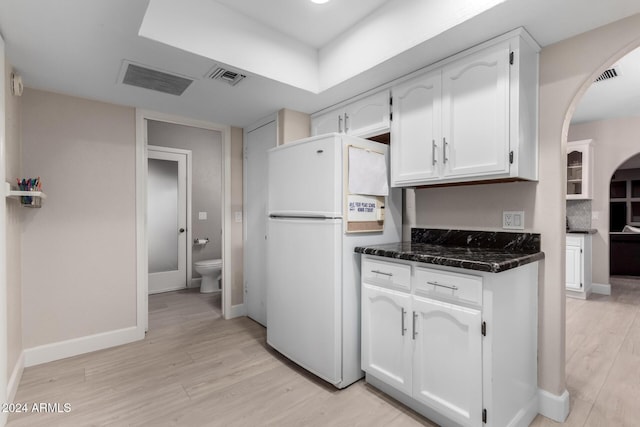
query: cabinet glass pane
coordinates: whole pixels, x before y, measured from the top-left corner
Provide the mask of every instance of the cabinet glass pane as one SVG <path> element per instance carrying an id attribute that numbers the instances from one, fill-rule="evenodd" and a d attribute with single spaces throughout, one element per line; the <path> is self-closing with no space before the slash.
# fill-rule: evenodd
<path id="1" fill-rule="evenodd" d="M 626 181 L 614 181 L 616 182 L 611 182 L 610 187 L 610 198 L 625 198 L 626 196 Z"/>
<path id="2" fill-rule="evenodd" d="M 640 180 L 632 180 L 631 183 L 631 197 L 636 198 L 640 198 Z"/>
<path id="3" fill-rule="evenodd" d="M 640 202 L 631 202 L 631 222 L 638 223 L 640 223 Z"/>
<path id="4" fill-rule="evenodd" d="M 626 217 L 627 213 L 626 202 L 610 202 L 610 232 L 619 232 L 623 229 L 626 224 Z"/>
<path id="5" fill-rule="evenodd" d="M 583 153 L 578 151 L 573 151 L 568 154 L 567 173 L 567 194 L 574 195 L 582 194 L 582 189 L 583 171 L 582 167 L 583 161 Z"/>

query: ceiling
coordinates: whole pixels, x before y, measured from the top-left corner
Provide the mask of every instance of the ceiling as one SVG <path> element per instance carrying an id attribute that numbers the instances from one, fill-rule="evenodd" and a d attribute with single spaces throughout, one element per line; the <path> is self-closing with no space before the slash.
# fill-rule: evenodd
<path id="1" fill-rule="evenodd" d="M 636 13 L 640 13 L 640 2 L 627 0 L 564 0 L 560 2 L 553 0 L 381 0 L 359 1 L 333 0 L 323 6 L 305 0 L 124 0 L 2 0 L 0 4 L 0 32 L 5 40 L 8 59 L 29 87 L 241 127 L 246 126 L 282 108 L 312 113 L 399 77 L 522 25 L 540 45 L 545 46 Z M 122 68 L 127 61 L 195 80 L 180 97 L 122 84 Z M 204 77 L 218 63 L 248 75 L 236 87 Z M 589 101 L 591 94 L 586 94 L 583 103 L 604 104 L 602 100 Z"/>

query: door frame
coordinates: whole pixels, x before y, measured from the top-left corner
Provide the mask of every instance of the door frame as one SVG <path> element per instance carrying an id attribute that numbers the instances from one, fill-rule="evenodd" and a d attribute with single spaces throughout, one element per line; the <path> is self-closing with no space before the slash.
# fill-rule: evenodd
<path id="1" fill-rule="evenodd" d="M 193 151 L 169 147 L 150 145 L 146 145 L 147 153 L 147 162 L 149 158 L 149 152 L 167 153 L 180 155 L 184 155 L 186 158 L 186 200 L 186 256 L 186 288 L 190 288 L 192 281 L 192 246 L 190 243 L 192 240 L 192 178 L 192 152 Z"/>
<path id="2" fill-rule="evenodd" d="M 136 290 L 136 325 L 144 331 L 148 330 L 148 245 L 146 215 L 147 215 L 147 132 L 146 120 L 153 120 L 217 131 L 221 133 L 223 161 L 222 165 L 223 173 L 221 213 L 222 221 L 222 312 L 225 319 L 242 315 L 231 307 L 231 289 L 232 285 L 231 276 L 232 269 L 231 228 L 231 127 L 204 121 L 186 118 L 179 116 L 142 109 L 136 109 L 136 231 L 137 255 Z"/>
<path id="3" fill-rule="evenodd" d="M 248 191 L 247 186 L 248 183 L 247 178 L 247 147 L 245 143 L 243 147 L 243 302 L 247 292 L 247 270 L 251 267 L 248 262 L 246 242 L 248 234 L 248 221 L 246 221 L 249 202 L 247 198 Z M 276 143 L 274 147 L 278 147 L 278 140 L 277 136 L 279 132 L 279 127 L 278 114 L 276 113 L 264 118 L 243 129 L 243 142 L 248 140 L 248 135 L 249 133 L 269 124 L 275 121 L 276 129 Z M 247 315 L 248 311 L 248 305 L 244 303 L 244 307 L 242 315 Z"/>

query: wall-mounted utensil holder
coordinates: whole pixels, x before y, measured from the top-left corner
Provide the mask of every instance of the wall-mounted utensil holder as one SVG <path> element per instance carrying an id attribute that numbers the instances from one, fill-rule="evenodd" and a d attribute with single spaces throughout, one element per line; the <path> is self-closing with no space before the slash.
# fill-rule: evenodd
<path id="1" fill-rule="evenodd" d="M 5 183 L 5 194 L 7 198 L 10 198 L 20 200 L 20 202 L 23 207 L 38 208 L 42 207 L 42 200 L 46 198 L 46 194 L 41 191 L 33 191 L 15 190 L 11 190 L 11 187 L 9 183 Z"/>

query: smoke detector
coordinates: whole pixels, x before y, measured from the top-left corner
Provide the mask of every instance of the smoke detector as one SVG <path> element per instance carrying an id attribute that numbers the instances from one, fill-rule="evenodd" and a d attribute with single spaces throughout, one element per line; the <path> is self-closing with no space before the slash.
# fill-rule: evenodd
<path id="1" fill-rule="evenodd" d="M 225 82 L 230 85 L 233 86 L 237 85 L 240 81 L 247 77 L 239 72 L 228 69 L 218 65 L 216 65 L 204 76 L 213 80 L 219 80 Z"/>
<path id="2" fill-rule="evenodd" d="M 594 83 L 612 79 L 617 77 L 620 76 L 620 71 L 618 66 L 614 66 L 604 71 L 599 77 L 594 80 Z"/>

